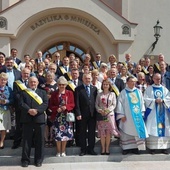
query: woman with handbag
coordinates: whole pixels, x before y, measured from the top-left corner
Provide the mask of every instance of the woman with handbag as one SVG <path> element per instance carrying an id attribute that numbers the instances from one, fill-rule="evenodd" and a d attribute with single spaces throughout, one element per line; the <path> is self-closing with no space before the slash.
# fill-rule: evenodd
<path id="1" fill-rule="evenodd" d="M 51 120 L 54 121 L 54 135 L 56 143 L 57 151 L 57 157 L 62 157 L 66 156 L 65 149 L 66 151 L 66 145 L 68 140 L 72 140 L 73 138 L 73 129 L 72 122 L 68 122 L 66 121 L 66 117 L 67 113 L 73 110 L 75 105 L 74 100 L 74 96 L 72 91 L 66 90 L 66 87 L 68 83 L 64 76 L 62 76 L 57 80 L 58 90 L 52 93 L 49 105 L 50 110 L 52 110 Z"/>
<path id="2" fill-rule="evenodd" d="M 110 143 L 112 135 L 117 136 L 119 136 L 119 132 L 116 125 L 115 120 L 114 110 L 116 106 L 116 97 L 114 92 L 111 92 L 111 84 L 109 80 L 107 79 L 102 81 L 102 88 L 103 92 L 99 93 L 97 96 L 95 105 L 98 113 L 97 116 L 97 121 L 98 137 L 100 137 L 101 143 L 101 155 L 108 155 L 110 154 L 109 150 L 110 146 Z"/>

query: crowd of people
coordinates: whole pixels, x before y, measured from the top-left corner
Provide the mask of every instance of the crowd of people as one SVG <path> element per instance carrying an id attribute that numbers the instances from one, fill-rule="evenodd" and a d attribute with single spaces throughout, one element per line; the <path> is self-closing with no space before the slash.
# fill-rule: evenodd
<path id="1" fill-rule="evenodd" d="M 121 62 L 112 54 L 108 57 L 108 63 L 102 61 L 102 56 L 98 52 L 94 57 L 94 61 L 92 61 L 90 54 L 85 54 L 83 62 L 72 53 L 68 56 L 60 56 L 60 52 L 56 52 L 53 57 L 47 53 L 44 59 L 42 52 L 39 50 L 35 59 L 26 54 L 23 63 L 18 57 L 18 49 L 12 48 L 10 57 L 6 57 L 4 53 L 0 51 L 0 130 L 1 134 L 0 141 L 0 149 L 5 148 L 5 141 L 6 133 L 9 132 L 14 139 L 12 149 L 16 149 L 22 145 L 21 167 L 28 167 L 30 160 L 30 155 L 32 144 L 35 148 L 34 161 L 36 167 L 42 166 L 44 155 L 44 148 L 56 146 L 56 157 L 66 157 L 66 146 L 71 145 L 75 145 L 81 148 L 80 157 L 87 154 L 94 155 L 98 155 L 94 150 L 95 145 L 96 131 L 101 143 L 101 155 L 110 155 L 110 143 L 113 136 L 119 139 L 123 155 L 130 153 L 139 154 L 139 151 L 148 148 L 151 154 L 155 154 L 155 150 L 161 150 L 162 153 L 167 154 L 170 147 L 170 76 L 169 67 L 166 62 L 163 54 L 159 54 L 158 58 L 158 62 L 152 65 L 148 57 L 140 59 L 138 63 L 133 62 L 130 54 L 125 54 L 125 61 Z M 67 114 L 72 111 L 75 115 L 75 122 L 71 122 L 67 120 Z"/>

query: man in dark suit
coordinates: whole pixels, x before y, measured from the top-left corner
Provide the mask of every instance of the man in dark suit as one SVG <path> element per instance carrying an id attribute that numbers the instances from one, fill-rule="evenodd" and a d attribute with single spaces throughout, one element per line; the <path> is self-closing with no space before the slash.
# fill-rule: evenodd
<path id="1" fill-rule="evenodd" d="M 7 73 L 8 77 L 8 81 L 7 85 L 12 89 L 13 89 L 13 85 L 14 81 L 15 81 L 21 78 L 21 72 L 15 68 L 14 67 L 14 62 L 12 57 L 6 57 L 5 60 L 5 68 L 1 69 L 0 72 L 0 73 L 2 72 Z"/>
<path id="2" fill-rule="evenodd" d="M 11 51 L 11 57 L 12 57 L 14 61 L 14 65 L 17 70 L 19 63 L 20 65 L 21 61 L 18 57 L 17 59 L 18 51 L 18 50 L 14 48 L 12 48 Z"/>
<path id="3" fill-rule="evenodd" d="M 15 119 L 16 127 L 15 131 L 14 140 L 13 144 L 12 149 L 17 149 L 20 145 L 22 138 L 22 124 L 20 123 L 21 111 L 20 105 L 18 105 L 20 100 L 20 95 L 21 91 L 27 88 L 28 86 L 28 80 L 30 76 L 30 70 L 26 68 L 25 67 L 22 71 L 21 75 L 22 75 L 21 79 L 17 80 L 13 83 L 13 91 L 14 101 L 15 115 Z"/>
<path id="4" fill-rule="evenodd" d="M 0 69 L 4 69 L 5 67 L 5 59 L 6 57 L 4 53 L 0 52 Z"/>
<path id="5" fill-rule="evenodd" d="M 83 84 L 83 82 L 79 80 L 79 72 L 78 68 L 75 68 L 71 70 L 71 74 L 72 80 L 68 81 L 68 85 L 67 85 L 66 89 L 69 90 L 73 91 L 73 93 L 75 92 L 75 88 Z M 79 122 L 81 122 L 76 119 L 76 121 L 73 127 L 75 127 L 76 130 L 75 133 L 74 132 L 76 146 L 80 146 L 79 138 L 81 137 L 79 137 L 80 131 L 80 127 Z M 75 114 L 75 111 L 74 112 Z M 71 144 L 72 146 L 72 143 Z"/>
<path id="6" fill-rule="evenodd" d="M 117 98 L 119 94 L 125 87 L 125 85 L 122 79 L 118 78 L 117 75 L 118 72 L 116 68 L 111 68 L 109 71 L 108 75 L 110 82 L 111 82 L 113 91 L 116 95 Z M 117 91 L 118 89 L 118 93 Z"/>
<path id="7" fill-rule="evenodd" d="M 37 51 L 36 53 L 37 57 L 35 60 L 35 65 L 37 71 L 38 68 L 38 64 L 44 61 L 43 56 L 43 55 L 42 51 L 38 50 Z"/>
<path id="8" fill-rule="evenodd" d="M 69 57 L 65 56 L 64 56 L 62 61 L 63 65 L 59 67 L 58 68 L 58 73 L 59 77 L 62 76 L 64 76 L 65 73 L 70 72 L 69 61 Z"/>
<path id="9" fill-rule="evenodd" d="M 22 154 L 21 163 L 22 167 L 28 167 L 28 166 L 30 162 L 30 155 L 33 136 L 34 135 L 35 148 L 34 161 L 35 166 L 39 167 L 43 165 L 42 164 L 44 156 L 44 139 L 45 125 L 46 119 L 45 112 L 47 108 L 48 104 L 48 101 L 47 96 L 45 91 L 37 88 L 38 84 L 38 79 L 35 77 L 30 77 L 29 80 L 29 88 L 25 90 L 22 91 L 21 96 L 21 122 L 23 125 L 23 139 Z"/>
<path id="10" fill-rule="evenodd" d="M 101 63 L 104 61 L 101 61 L 101 54 L 100 53 L 96 53 L 95 59 L 96 60 L 92 62 L 93 68 L 94 69 L 99 69 L 101 65 Z"/>
<path id="11" fill-rule="evenodd" d="M 91 79 L 92 79 L 90 74 L 84 74 L 83 77 L 83 84 L 79 86 L 75 89 L 75 102 L 76 104 L 75 109 L 76 117 L 79 122 L 80 132 L 79 136 L 81 151 L 80 156 L 82 156 L 86 154 L 87 153 L 91 155 L 97 155 L 94 151 L 95 141 L 95 137 L 96 119 L 96 115 L 95 102 L 97 94 L 97 89 L 96 87 L 91 85 Z M 86 135 L 88 139 L 88 146 L 87 148 Z M 88 128 L 88 133 L 87 131 Z"/>

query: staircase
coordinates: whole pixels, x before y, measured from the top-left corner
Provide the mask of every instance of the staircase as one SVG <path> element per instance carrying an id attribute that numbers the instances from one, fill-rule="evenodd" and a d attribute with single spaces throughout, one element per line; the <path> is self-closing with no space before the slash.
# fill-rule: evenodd
<path id="1" fill-rule="evenodd" d="M 111 162 L 132 161 L 170 161 L 170 157 L 169 155 L 165 155 L 158 152 L 154 155 L 148 154 L 150 153 L 146 150 L 147 151 L 141 151 L 141 154 L 139 155 L 130 154 L 126 155 L 122 155 L 121 150 L 118 139 L 113 138 L 111 142 L 110 152 L 109 156 L 104 155 L 100 155 L 100 143 L 99 139 L 96 139 L 96 143 L 95 150 L 98 154 L 97 156 L 87 155 L 83 156 L 79 156 L 80 151 L 79 147 L 72 146 L 67 148 L 66 151 L 67 156 L 65 157 L 56 157 L 56 148 L 55 146 L 51 148 L 45 148 L 45 156 L 43 164 L 44 163 L 59 163 L 86 162 Z M 20 165 L 20 163 L 22 148 L 20 147 L 16 149 L 11 149 L 11 147 L 13 142 L 13 140 L 9 140 L 9 139 L 5 141 L 5 148 L 1 150 L 0 151 L 0 166 L 5 166 L 10 165 L 8 166 L 15 165 Z M 31 155 L 32 161 L 33 163 L 34 148 L 32 148 Z"/>

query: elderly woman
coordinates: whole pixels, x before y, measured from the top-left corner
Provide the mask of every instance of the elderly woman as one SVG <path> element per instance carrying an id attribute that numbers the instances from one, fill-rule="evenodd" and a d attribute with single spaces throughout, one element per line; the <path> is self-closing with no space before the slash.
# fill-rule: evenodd
<path id="1" fill-rule="evenodd" d="M 119 133 L 116 126 L 115 119 L 114 110 L 116 106 L 116 97 L 114 92 L 111 92 L 112 89 L 110 81 L 107 79 L 102 82 L 102 88 L 103 92 L 99 93 L 98 93 L 95 106 L 97 110 L 98 114 L 97 116 L 97 120 L 98 136 L 100 137 L 101 141 L 101 155 L 109 155 L 110 153 L 109 151 L 110 147 L 110 143 L 112 135 L 119 136 Z"/>
<path id="2" fill-rule="evenodd" d="M 38 62 L 38 66 L 37 69 L 39 70 L 35 71 L 35 72 L 37 79 L 38 77 L 39 85 L 41 84 L 44 84 L 46 82 L 45 77 L 45 63 L 44 62 L 40 62 L 39 64 Z M 38 87 L 39 87 L 39 86 L 38 85 Z"/>
<path id="3" fill-rule="evenodd" d="M 145 74 L 143 72 L 139 72 L 137 76 L 137 80 L 138 80 L 136 84 L 136 88 L 140 89 L 142 93 L 143 95 L 147 87 L 147 84 L 145 78 Z"/>
<path id="4" fill-rule="evenodd" d="M 0 143 L 0 149 L 3 149 L 4 147 L 4 142 L 6 135 L 6 130 L 10 130 L 11 128 L 11 117 L 9 108 L 9 104 L 13 103 L 12 102 L 12 89 L 10 87 L 6 86 L 8 79 L 8 78 L 7 74 L 2 72 L 0 75 L 0 130 L 1 134 Z"/>
<path id="5" fill-rule="evenodd" d="M 33 70 L 35 70 L 33 68 L 33 64 L 30 62 L 29 62 L 25 64 L 25 68 L 28 68 L 30 71 L 30 77 L 35 76 L 36 76 L 36 75 Z"/>
<path id="6" fill-rule="evenodd" d="M 105 80 L 107 77 L 107 72 L 108 68 L 107 70 L 107 64 L 105 63 L 101 63 L 99 71 L 98 81 L 99 80 L 102 84 L 103 80 Z"/>
<path id="7" fill-rule="evenodd" d="M 46 77 L 46 82 L 45 84 L 41 84 L 40 87 L 46 91 L 48 99 L 50 100 L 51 96 L 52 93 L 57 90 L 58 86 L 57 88 L 57 84 L 55 80 L 54 81 L 55 77 L 55 74 L 49 71 L 46 74 L 45 79 Z M 53 140 L 52 129 L 52 125 L 53 125 L 50 119 L 51 113 L 51 111 L 48 107 L 46 112 L 47 114 L 47 122 L 45 130 L 45 147 L 52 147 L 53 145 Z"/>
<path id="8" fill-rule="evenodd" d="M 58 90 L 52 93 L 50 101 L 49 107 L 52 111 L 51 120 L 54 121 L 54 132 L 57 150 L 57 157 L 62 157 L 66 156 L 65 149 L 66 151 L 66 145 L 68 140 L 72 140 L 73 138 L 73 127 L 72 122 L 68 122 L 66 121 L 66 117 L 67 113 L 73 110 L 75 105 L 74 100 L 74 96 L 72 91 L 66 90 L 66 87 L 68 83 L 64 76 L 62 76 L 57 80 Z"/>

